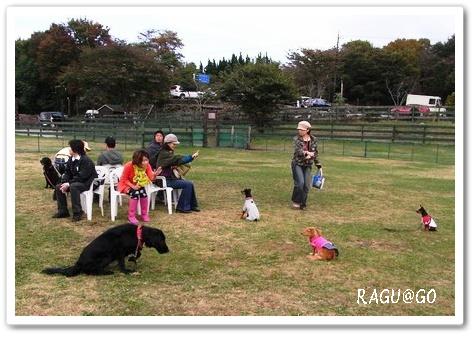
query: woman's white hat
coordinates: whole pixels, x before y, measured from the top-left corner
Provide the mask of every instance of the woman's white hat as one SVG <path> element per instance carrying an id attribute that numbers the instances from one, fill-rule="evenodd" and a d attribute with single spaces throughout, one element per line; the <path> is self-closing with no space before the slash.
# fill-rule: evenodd
<path id="1" fill-rule="evenodd" d="M 180 142 L 178 140 L 177 136 L 174 134 L 167 134 L 164 138 L 164 143 L 169 143 L 180 144 Z"/>
<path id="2" fill-rule="evenodd" d="M 297 129 L 300 130 L 309 131 L 307 130 L 311 129 L 311 124 L 309 122 L 305 121 L 300 121 L 298 124 Z"/>

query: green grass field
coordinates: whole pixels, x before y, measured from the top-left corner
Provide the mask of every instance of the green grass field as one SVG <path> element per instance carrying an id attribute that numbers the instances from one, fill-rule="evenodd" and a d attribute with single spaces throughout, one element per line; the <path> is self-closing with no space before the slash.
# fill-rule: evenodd
<path id="1" fill-rule="evenodd" d="M 324 191 L 310 191 L 307 211 L 297 211 L 290 208 L 292 182 L 289 151 L 251 151 L 228 149 L 200 149 L 200 157 L 194 163 L 188 178 L 195 182 L 201 213 L 168 215 L 164 206 L 160 205 L 151 214 L 151 225 L 164 230 L 171 253 L 163 255 L 145 248 L 136 273 L 125 276 L 113 265 L 114 275 L 100 277 L 82 276 L 71 278 L 44 275 L 39 272 L 47 266 L 68 265 L 73 264 L 84 246 L 100 233 L 114 225 L 126 222 L 127 205 L 123 205 L 115 222 L 111 223 L 107 202 L 103 218 L 95 202 L 93 210 L 93 221 L 72 222 L 68 219 L 51 219 L 57 208 L 51 198 L 52 190 L 45 190 L 39 159 L 45 155 L 52 156 L 63 144 L 56 139 L 42 141 L 42 151 L 37 153 L 35 140 L 17 136 L 16 170 L 15 277 L 16 315 L 276 315 L 338 316 L 355 315 L 455 315 L 455 185 L 453 165 L 372 158 L 343 157 L 325 152 L 321 156 L 327 181 Z M 380 304 L 358 305 L 357 292 L 360 287 L 370 292 L 374 289 L 435 289 L 437 297 L 433 304 Z M 305 226 L 317 226 L 322 229 L 325 236 L 339 247 L 341 255 L 336 261 L 326 262 L 309 261 L 306 256 L 310 251 L 306 238 L 299 233 Z M 249 223 L 239 219 L 243 200 L 239 190 L 251 187 L 263 219 L 256 223 Z M 421 202 L 439 223 L 439 232 L 421 232 L 419 218 L 415 211 Z M 93 142 L 92 160 L 96 160 L 103 145 Z M 192 149 L 183 147 L 177 153 L 190 153 Z M 133 151 L 130 147 L 124 154 L 128 159 Z"/>

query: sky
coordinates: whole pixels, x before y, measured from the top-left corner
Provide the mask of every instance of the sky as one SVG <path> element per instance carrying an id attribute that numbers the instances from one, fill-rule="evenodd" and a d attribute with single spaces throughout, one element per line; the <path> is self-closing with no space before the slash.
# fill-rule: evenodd
<path id="1" fill-rule="evenodd" d="M 260 53 L 282 63 L 286 62 L 288 53 L 302 48 L 327 49 L 335 47 L 339 36 L 339 45 L 355 40 L 366 40 L 376 47 L 381 47 L 398 38 L 428 38 L 432 44 L 445 41 L 455 33 L 455 8 L 403 7 L 335 7 L 301 6 L 247 7 L 243 6 L 227 7 L 208 7 L 204 6 L 188 7 L 131 7 L 59 7 L 9 8 L 13 15 L 9 29 L 13 29 L 15 38 L 28 39 L 33 32 L 47 30 L 52 23 L 64 23 L 73 18 L 85 18 L 109 27 L 111 36 L 130 42 L 137 42 L 139 33 L 152 29 L 176 31 L 184 46 L 181 51 L 186 62 L 194 62 L 197 66 L 201 62 L 205 65 L 209 60 L 229 59 L 232 54 L 255 57 Z"/>

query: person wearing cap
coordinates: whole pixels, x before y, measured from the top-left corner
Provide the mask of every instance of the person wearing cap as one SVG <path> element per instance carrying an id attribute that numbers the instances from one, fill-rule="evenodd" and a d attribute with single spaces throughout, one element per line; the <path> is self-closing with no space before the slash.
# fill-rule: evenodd
<path id="1" fill-rule="evenodd" d="M 172 134 L 167 134 L 164 139 L 164 144 L 162 148 L 159 152 L 156 167 L 162 167 L 161 175 L 165 177 L 167 182 L 167 186 L 176 189 L 183 189 L 176 208 L 176 212 L 185 213 L 191 213 L 192 211 L 199 212 L 199 210 L 193 182 L 183 179 L 177 179 L 173 173 L 173 167 L 192 162 L 198 155 L 198 151 L 191 155 L 182 156 L 174 153 L 176 146 L 180 143 L 176 135 Z"/>
<path id="2" fill-rule="evenodd" d="M 157 130 L 154 134 L 154 139 L 149 144 L 146 149 L 149 155 L 150 159 L 150 163 L 153 170 L 156 170 L 157 157 L 160 150 L 163 144 L 164 139 L 164 135 L 163 131 L 159 130 Z"/>
<path id="3" fill-rule="evenodd" d="M 122 165 L 123 163 L 123 157 L 121 153 L 119 151 L 115 150 L 116 142 L 115 138 L 108 136 L 105 140 L 106 147 L 106 151 L 100 154 L 97 161 L 97 165 L 101 166 L 104 165 Z"/>
<path id="4" fill-rule="evenodd" d="M 61 175 L 65 173 L 66 165 L 67 162 L 71 156 L 71 149 L 69 146 L 63 148 L 56 153 L 54 157 L 54 161 L 53 162 L 56 169 L 59 173 Z M 89 146 L 88 142 L 87 142 L 83 140 L 82 141 L 84 145 L 84 149 L 87 152 L 91 151 L 91 149 Z"/>
<path id="5" fill-rule="evenodd" d="M 321 165 L 318 158 L 317 138 L 311 135 L 311 124 L 306 121 L 300 121 L 297 126 L 298 134 L 294 138 L 294 152 L 291 165 L 294 184 L 292 195 L 293 208 L 302 210 L 306 208 L 307 198 L 311 183 L 311 168 L 314 163 L 316 166 Z"/>
<path id="6" fill-rule="evenodd" d="M 70 191 L 73 214 L 73 221 L 79 221 L 84 214 L 81 207 L 80 194 L 89 189 L 94 180 L 97 176 L 94 163 L 86 154 L 85 149 L 85 144 L 83 141 L 74 139 L 69 141 L 69 146 L 70 156 L 67 162 L 66 161 L 65 171 L 61 178 L 61 182 L 56 186 L 55 190 L 57 201 L 58 212 L 52 218 L 65 218 L 70 216 L 67 205 L 66 193 Z"/>

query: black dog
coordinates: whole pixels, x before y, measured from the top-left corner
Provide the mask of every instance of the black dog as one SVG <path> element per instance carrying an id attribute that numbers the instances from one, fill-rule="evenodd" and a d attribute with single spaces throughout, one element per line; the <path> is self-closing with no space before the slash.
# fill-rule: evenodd
<path id="1" fill-rule="evenodd" d="M 58 173 L 52 164 L 52 163 L 51 159 L 47 157 L 43 157 L 40 161 L 40 162 L 43 166 L 43 174 L 45 178 L 45 182 L 46 182 L 45 188 L 49 187 L 54 189 L 56 185 L 60 182 L 60 177 Z"/>
<path id="2" fill-rule="evenodd" d="M 105 269 L 112 261 L 117 261 L 120 269 L 125 274 L 132 272 L 125 267 L 125 259 L 128 255 L 135 254 L 140 257 L 136 250 L 138 246 L 137 226 L 132 224 L 123 224 L 111 228 L 100 235 L 84 248 L 78 260 L 73 266 L 61 268 L 45 268 L 42 272 L 46 274 L 61 274 L 70 277 L 82 273 L 90 275 L 104 275 L 113 274 L 113 271 L 106 271 Z M 142 240 L 146 247 L 155 248 L 160 255 L 169 252 L 168 248 L 165 241 L 165 235 L 161 230 L 143 225 L 142 230 Z"/>

